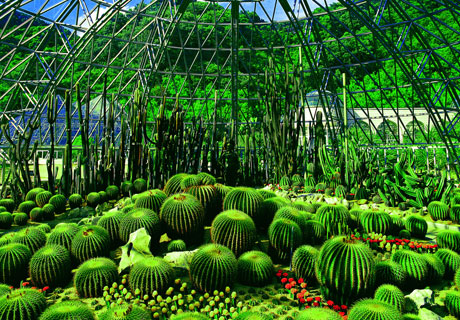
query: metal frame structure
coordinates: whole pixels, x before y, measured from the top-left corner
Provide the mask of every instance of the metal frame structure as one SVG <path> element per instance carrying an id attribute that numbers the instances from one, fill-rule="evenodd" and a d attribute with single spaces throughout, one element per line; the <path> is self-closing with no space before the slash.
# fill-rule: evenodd
<path id="1" fill-rule="evenodd" d="M 381 117 L 386 117 L 382 109 L 390 109 L 396 118 L 398 133 L 387 127 L 397 141 L 401 131 L 415 144 L 414 135 L 400 119 L 400 112 L 409 113 L 416 119 L 415 108 L 424 108 L 429 117 L 428 130 L 419 125 L 414 126 L 420 133 L 425 143 L 443 142 L 454 160 L 460 156 L 454 146 L 459 140 L 455 128 L 459 118 L 458 104 L 451 103 L 459 100 L 460 5 L 454 0 L 430 0 L 430 8 L 408 0 L 338 0 L 340 7 L 332 9 L 324 0 L 275 1 L 252 0 L 219 2 L 209 1 L 198 2 L 167 0 L 136 1 L 126 0 L 9 0 L 0 2 L 0 48 L 4 54 L 0 58 L 0 81 L 7 89 L 0 92 L 3 122 L 19 117 L 17 132 L 32 118 L 39 118 L 46 108 L 47 94 L 61 94 L 68 89 L 73 90 L 77 82 L 84 88 L 88 87 L 92 98 L 102 94 L 103 88 L 122 106 L 117 118 L 130 106 L 133 90 L 140 85 L 146 98 L 155 109 L 164 97 L 172 106 L 177 98 L 189 114 L 210 118 L 215 103 L 230 115 L 218 120 L 231 122 L 235 125 L 249 120 L 239 107 L 244 103 L 258 104 L 257 86 L 262 84 L 269 58 L 282 61 L 273 72 L 280 76 L 292 70 L 283 66 L 301 63 L 302 77 L 313 79 L 311 89 L 319 92 L 319 99 L 326 112 L 332 107 L 322 92 L 333 91 L 340 100 L 347 99 L 347 108 L 359 110 L 368 116 L 354 121 L 369 141 L 363 144 L 381 144 L 386 139 L 369 115 L 369 109 L 378 110 Z M 326 118 L 328 128 L 343 127 L 343 115 L 339 122 Z M 341 92 L 342 73 L 346 74 L 348 85 L 345 98 Z M 435 77 L 426 70 L 429 64 L 438 70 Z M 438 134 L 437 141 L 428 133 L 433 127 Z M 262 68 L 256 69 L 251 62 L 256 60 Z M 435 39 L 436 47 L 429 44 L 428 38 Z M 361 127 L 359 120 L 366 121 L 368 128 Z M 449 30 L 450 37 L 443 36 L 442 30 Z M 415 15 L 408 15 L 407 7 L 412 8 Z M 428 26 L 433 26 L 438 32 L 434 34 Z M 414 97 L 418 97 L 418 105 L 413 105 Z M 375 52 L 377 45 L 385 52 Z M 46 146 L 46 132 L 41 143 Z M 355 24 L 363 27 L 356 33 Z M 410 90 L 412 97 L 404 97 Z M 320 13 L 311 9 L 320 7 Z M 386 70 L 390 64 L 395 70 Z M 204 95 L 196 95 L 199 89 Z"/>

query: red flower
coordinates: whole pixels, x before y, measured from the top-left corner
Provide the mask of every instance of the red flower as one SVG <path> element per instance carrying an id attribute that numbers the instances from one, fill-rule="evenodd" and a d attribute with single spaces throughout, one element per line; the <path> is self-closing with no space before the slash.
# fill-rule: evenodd
<path id="1" fill-rule="evenodd" d="M 24 282 L 23 281 L 22 286 L 26 286 L 29 285 L 29 282 Z"/>
<path id="2" fill-rule="evenodd" d="M 306 302 L 304 298 L 300 298 L 299 302 L 302 304 L 306 304 L 304 303 Z"/>
<path id="3" fill-rule="evenodd" d="M 319 303 L 315 302 L 314 301 L 313 306 L 318 307 L 319 305 Z"/>
<path id="4" fill-rule="evenodd" d="M 327 302 L 328 306 L 333 306 L 334 304 L 334 302 L 330 300 L 328 301 Z"/>
<path id="5" fill-rule="evenodd" d="M 291 287 L 291 292 L 292 294 L 296 294 L 298 291 L 298 289 L 294 288 Z"/>
<path id="6" fill-rule="evenodd" d="M 313 297 L 307 297 L 306 301 L 308 302 L 312 302 L 313 301 Z"/>
<path id="7" fill-rule="evenodd" d="M 276 272 L 278 273 L 282 273 L 284 271 L 280 269 Z"/>
<path id="8" fill-rule="evenodd" d="M 335 311 L 339 311 L 340 310 L 340 306 L 336 305 L 334 305 L 333 308 Z"/>
<path id="9" fill-rule="evenodd" d="M 281 277 L 282 274 L 280 273 L 276 273 L 277 278 L 278 277 Z"/>
<path id="10" fill-rule="evenodd" d="M 305 281 L 304 280 L 303 278 L 299 278 L 298 281 L 299 284 L 301 284 Z"/>
<path id="11" fill-rule="evenodd" d="M 291 285 L 290 284 L 286 284 L 285 287 L 285 289 L 289 289 L 287 290 L 291 289 Z"/>
<path id="12" fill-rule="evenodd" d="M 292 277 L 287 280 L 291 283 L 293 280 L 294 282 L 294 277 L 293 279 Z"/>
<path id="13" fill-rule="evenodd" d="M 318 296 L 316 297 L 315 298 L 316 301 L 321 301 L 321 297 Z"/>
<path id="14" fill-rule="evenodd" d="M 289 274 L 285 272 L 284 274 L 283 272 L 283 277 L 287 277 L 288 275 Z"/>
<path id="15" fill-rule="evenodd" d="M 307 283 L 305 282 L 304 282 L 300 284 L 301 288 L 306 288 L 307 287 Z"/>
<path id="16" fill-rule="evenodd" d="M 311 307 L 307 305 L 306 304 L 305 309 L 309 309 Z"/>
<path id="17" fill-rule="evenodd" d="M 296 286 L 297 283 L 294 281 L 292 281 L 290 282 L 291 286 Z"/>
<path id="18" fill-rule="evenodd" d="M 298 293 L 297 293 L 296 297 L 298 298 L 296 299 L 303 299 L 304 295 L 304 293 L 302 292 Z"/>
<path id="19" fill-rule="evenodd" d="M 341 305 L 341 309 L 346 310 L 349 308 L 345 305 Z"/>
<path id="20" fill-rule="evenodd" d="M 50 287 L 49 286 L 45 286 L 43 289 L 43 291 L 45 291 L 49 290 Z"/>
<path id="21" fill-rule="evenodd" d="M 287 282 L 287 278 L 282 278 L 281 281 L 281 283 L 286 283 Z"/>
<path id="22" fill-rule="evenodd" d="M 339 312 L 339 315 L 343 317 L 345 314 L 344 312 Z"/>
<path id="23" fill-rule="evenodd" d="M 12 286 L 8 287 L 11 289 L 14 289 L 14 287 Z"/>

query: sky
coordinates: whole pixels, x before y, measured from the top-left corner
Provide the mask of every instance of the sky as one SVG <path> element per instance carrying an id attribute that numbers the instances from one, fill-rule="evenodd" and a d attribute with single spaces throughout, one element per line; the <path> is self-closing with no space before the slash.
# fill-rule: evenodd
<path id="1" fill-rule="evenodd" d="M 55 20 L 65 8 L 68 1 L 56 0 L 35 0 L 23 7 L 28 11 L 37 12 L 45 5 L 45 9 L 59 3 L 65 3 L 45 13 L 44 16 L 53 20 Z M 269 14 L 272 15 L 276 1 L 274 0 L 261 0 L 261 2 Z M 285 20 L 286 16 L 283 10 L 278 3 L 275 12 L 275 20 Z M 96 4 L 90 0 L 75 0 L 80 3 L 80 8 L 86 7 L 90 11 Z M 74 11 L 65 22 L 74 24 L 76 20 L 76 11 Z M 248 3 L 242 6 L 247 10 L 254 11 L 254 3 Z M 133 7 L 143 0 L 131 0 L 127 6 L 127 8 Z M 319 5 L 312 0 L 307 0 L 307 1 L 313 11 Z M 296 4 L 295 12 L 297 13 L 298 4 L 298 0 L 288 0 L 292 8 Z M 261 8 L 257 6 L 256 12 L 263 18 L 266 17 Z M 323 5 L 325 1 L 330 4 L 338 0 L 315 0 Z M 120 0 L 105 0 L 109 5 Z M 79 21 L 85 18 L 81 10 L 79 16 Z M 150 3 L 151 0 L 144 0 L 144 3 Z M 302 12 L 300 12 L 299 17 L 303 16 Z M 0 2 L 4 2 L 4 0 L 0 0 Z M 96 18 L 95 14 L 92 18 Z M 228 4 L 224 4 L 225 7 Z"/>

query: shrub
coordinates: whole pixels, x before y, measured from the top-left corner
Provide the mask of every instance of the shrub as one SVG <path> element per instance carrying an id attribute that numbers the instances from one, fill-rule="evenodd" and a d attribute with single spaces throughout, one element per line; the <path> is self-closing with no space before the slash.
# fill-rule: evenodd
<path id="1" fill-rule="evenodd" d="M 375 264 L 372 252 L 366 245 L 355 240 L 340 236 L 326 241 L 319 251 L 316 267 L 317 280 L 319 281 L 322 294 L 326 299 L 334 301 L 335 303 L 349 305 L 353 301 L 363 296 L 368 293 L 369 289 L 373 288 L 374 280 L 374 268 Z"/>
<path id="2" fill-rule="evenodd" d="M 43 294 L 36 290 L 27 288 L 25 289 L 18 289 L 14 290 L 9 294 L 0 297 L 0 319 L 23 320 L 36 320 L 46 307 L 46 300 Z"/>
<path id="3" fill-rule="evenodd" d="M 80 228 L 75 235 L 72 240 L 71 247 L 71 254 L 77 261 L 81 263 L 91 258 L 108 256 L 109 252 L 110 244 L 110 237 L 107 230 L 99 226 L 85 225 Z"/>
<path id="4" fill-rule="evenodd" d="M 19 282 L 27 277 L 27 270 L 30 258 L 32 257 L 32 253 L 28 247 L 22 244 L 16 243 L 11 243 L 0 247 L 0 282 L 5 283 L 16 286 L 20 283 Z"/>
<path id="5" fill-rule="evenodd" d="M 405 226 L 407 230 L 411 233 L 411 235 L 418 238 L 423 239 L 425 238 L 428 227 L 427 222 L 421 217 L 417 215 L 412 215 L 407 218 L 405 222 Z"/>
<path id="6" fill-rule="evenodd" d="M 95 318 L 93 313 L 90 308 L 80 301 L 73 300 L 71 301 L 62 301 L 58 303 L 54 304 L 45 310 L 41 315 L 39 320 L 94 320 Z"/>
<path id="7" fill-rule="evenodd" d="M 64 247 L 70 251 L 71 249 L 72 240 L 79 230 L 79 226 L 74 223 L 62 223 L 57 225 L 52 231 L 49 236 L 46 243 L 47 245 L 54 244 L 60 245 Z"/>
<path id="8" fill-rule="evenodd" d="M 15 243 L 19 243 L 25 245 L 30 249 L 32 253 L 36 252 L 38 249 L 45 245 L 46 241 L 46 236 L 44 232 L 39 229 L 32 227 L 28 227 L 17 232 L 14 236 L 11 241 Z"/>
<path id="9" fill-rule="evenodd" d="M 81 207 L 83 203 L 83 197 L 79 194 L 73 194 L 69 196 L 69 205 L 71 209 L 73 209 Z"/>
<path id="10" fill-rule="evenodd" d="M 213 222 L 210 230 L 212 242 L 220 244 L 225 246 L 232 250 L 235 255 L 238 256 L 252 248 L 256 239 L 256 228 L 254 222 L 248 215 L 241 211 L 235 210 L 227 210 L 217 215 Z"/>
<path id="11" fill-rule="evenodd" d="M 379 301 L 374 299 L 366 299 L 358 302 L 351 308 L 347 318 L 350 320 L 361 320 L 365 319 L 382 320 L 402 320 L 402 314 L 393 306 L 384 302 Z"/>
<path id="12" fill-rule="evenodd" d="M 216 244 L 208 244 L 200 247 L 196 253 L 194 254 L 190 263 L 190 277 L 192 282 L 195 287 L 202 291 L 222 290 L 226 286 L 231 286 L 235 279 L 237 271 L 237 259 L 231 250 L 224 246 Z"/>
<path id="13" fill-rule="evenodd" d="M 302 278 L 309 281 L 315 280 L 315 268 L 318 256 L 319 251 L 315 248 L 311 246 L 307 245 L 302 245 L 296 249 L 292 257 L 292 268 L 297 278 Z"/>
<path id="14" fill-rule="evenodd" d="M 116 264 L 111 259 L 98 257 L 86 261 L 80 265 L 75 274 L 74 281 L 74 285 L 79 296 L 83 298 L 93 298 L 102 296 L 104 286 L 111 286 L 113 282 L 117 282 L 119 277 Z"/>
<path id="15" fill-rule="evenodd" d="M 153 291 L 164 292 L 172 282 L 174 277 L 174 271 L 171 265 L 161 258 L 155 257 L 150 257 L 136 262 L 131 268 L 129 275 L 129 280 L 128 280 L 131 291 L 134 293 L 136 289 L 140 289 L 140 296 L 151 295 Z"/>
<path id="16" fill-rule="evenodd" d="M 30 261 L 29 272 L 33 285 L 40 288 L 47 286 L 54 288 L 59 287 L 64 287 L 70 279 L 71 263 L 69 250 L 59 245 L 50 245 L 42 248 L 35 252 Z"/>
<path id="17" fill-rule="evenodd" d="M 238 259 L 238 281 L 244 285 L 253 286 L 261 286 L 265 285 L 269 283 L 273 276 L 274 269 L 272 261 L 268 255 L 263 252 L 259 251 L 249 251 L 242 254 Z"/>
<path id="18" fill-rule="evenodd" d="M 45 204 L 47 204 L 53 195 L 50 191 L 46 191 L 46 190 L 41 192 L 36 195 L 35 201 L 38 206 L 42 208 Z"/>

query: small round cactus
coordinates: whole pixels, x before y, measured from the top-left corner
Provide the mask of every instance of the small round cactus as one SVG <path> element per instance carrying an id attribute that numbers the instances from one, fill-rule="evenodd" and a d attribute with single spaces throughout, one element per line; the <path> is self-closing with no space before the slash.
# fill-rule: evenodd
<path id="1" fill-rule="evenodd" d="M 30 258 L 33 256 L 29 248 L 22 244 L 16 243 L 11 243 L 0 247 L 0 282 L 9 284 L 17 286 L 19 282 L 27 277 L 27 270 Z"/>
<path id="2" fill-rule="evenodd" d="M 361 320 L 365 319 L 382 320 L 402 320 L 402 314 L 393 306 L 387 303 L 373 299 L 363 299 L 365 300 L 358 301 L 350 310 L 348 317 L 349 320 Z"/>
<path id="3" fill-rule="evenodd" d="M 46 204 L 47 204 L 53 195 L 50 191 L 44 190 L 36 195 L 35 201 L 37 205 L 41 208 Z"/>
<path id="4" fill-rule="evenodd" d="M 47 286 L 54 288 L 59 287 L 64 287 L 70 280 L 71 263 L 70 254 L 68 250 L 62 246 L 58 245 L 48 245 L 35 252 L 30 261 L 29 270 L 29 275 L 34 286 L 41 288 Z"/>
<path id="5" fill-rule="evenodd" d="M 46 307 L 46 300 L 44 295 L 37 290 L 25 288 L 27 289 L 17 289 L 6 295 L 0 297 L 0 319 L 18 319 L 36 320 Z"/>
<path id="6" fill-rule="evenodd" d="M 43 216 L 44 220 L 48 221 L 49 220 L 53 220 L 55 217 L 55 209 L 54 205 L 47 203 L 49 204 L 45 204 L 42 209 L 43 209 Z"/>
<path id="7" fill-rule="evenodd" d="M 253 188 L 242 187 L 238 187 L 231 190 L 225 197 L 223 203 L 223 209 L 228 210 L 233 209 L 242 211 L 247 214 L 255 221 L 256 225 L 260 224 L 259 223 L 259 215 L 260 219 L 264 219 L 261 214 L 260 210 L 262 203 L 264 200 L 262 196 Z"/>
<path id="8" fill-rule="evenodd" d="M 79 194 L 76 193 L 69 196 L 69 205 L 71 209 L 73 209 L 81 207 L 83 203 L 83 197 Z"/>
<path id="9" fill-rule="evenodd" d="M 13 214 L 14 220 L 14 224 L 21 226 L 26 225 L 29 218 L 29 217 L 26 213 L 20 212 Z"/>
<path id="10" fill-rule="evenodd" d="M 241 254 L 251 249 L 255 243 L 256 229 L 254 222 L 248 215 L 241 211 L 235 210 L 228 210 L 218 214 L 212 223 L 210 234 L 212 241 L 225 246 L 232 250 L 237 257 Z"/>
<path id="11" fill-rule="evenodd" d="M 235 279 L 238 266 L 236 257 L 231 250 L 224 246 L 216 244 L 208 244 L 200 247 L 196 253 L 194 254 L 190 263 L 190 275 L 192 283 L 197 288 L 202 291 L 222 290 L 226 286 L 231 286 Z"/>
<path id="12" fill-rule="evenodd" d="M 94 208 L 101 203 L 101 197 L 99 193 L 97 192 L 92 192 L 87 195 L 87 205 Z"/>
<path id="13" fill-rule="evenodd" d="M 401 312 L 403 312 L 404 306 L 404 293 L 396 286 L 389 284 L 383 284 L 377 288 L 374 295 L 374 299 L 383 302 L 387 303 L 393 306 Z"/>
<path id="14" fill-rule="evenodd" d="M 93 298 L 102 296 L 104 287 L 113 285 L 111 283 L 117 282 L 119 278 L 116 264 L 111 260 L 107 258 L 98 257 L 86 261 L 77 268 L 74 279 L 74 285 L 79 296 L 83 298 Z"/>
<path id="15" fill-rule="evenodd" d="M 406 287 L 415 289 L 425 287 L 424 284 L 427 278 L 428 274 L 428 265 L 426 261 L 421 254 L 408 250 L 398 250 L 392 255 L 391 260 L 401 265 L 403 269 L 406 273 L 406 279 L 405 283 Z"/>
<path id="16" fill-rule="evenodd" d="M 242 254 L 238 259 L 238 281 L 244 285 L 253 286 L 262 286 L 268 284 L 272 278 L 274 270 L 273 263 L 269 256 L 263 252 L 259 251 L 249 251 Z"/>
<path id="17" fill-rule="evenodd" d="M 0 229 L 9 229 L 11 226 L 14 220 L 13 216 L 11 213 L 4 211 L 6 212 L 0 212 Z"/>
<path id="18" fill-rule="evenodd" d="M 303 236 L 302 231 L 298 225 L 298 224 L 289 219 L 281 218 L 273 221 L 270 225 L 268 231 L 269 240 L 271 247 L 275 250 L 277 258 L 283 261 L 285 261 L 289 258 L 291 250 L 295 250 L 297 247 L 301 245 Z"/>
<path id="19" fill-rule="evenodd" d="M 125 215 L 122 212 L 118 211 L 109 211 L 104 214 L 99 220 L 97 224 L 98 226 L 102 227 L 108 231 L 110 238 L 110 240 L 112 244 L 116 244 L 120 239 L 119 234 L 120 224 L 122 219 Z"/>
<path id="20" fill-rule="evenodd" d="M 181 239 L 187 242 L 196 243 L 201 241 L 204 229 L 204 208 L 197 198 L 187 193 L 181 193 L 169 197 L 163 204 L 160 210 L 160 217 L 167 229 L 168 236 L 174 239 Z"/>
<path id="21" fill-rule="evenodd" d="M 36 206 L 35 202 L 30 200 L 31 201 L 25 201 L 19 204 L 18 209 L 19 212 L 23 212 L 27 214 L 29 214 L 32 209 L 36 207 Z"/>
<path id="22" fill-rule="evenodd" d="M 133 181 L 133 189 L 134 193 L 141 193 L 147 190 L 147 182 L 146 180 L 142 178 L 139 178 Z"/>
<path id="23" fill-rule="evenodd" d="M 105 202 L 109 200 L 106 191 L 102 190 L 98 192 L 99 196 L 100 196 L 100 200 L 99 204 L 105 203 Z"/>
<path id="24" fill-rule="evenodd" d="M 2 206 L 6 208 L 6 211 L 11 212 L 13 212 L 16 206 L 14 200 L 9 198 L 5 198 L 7 199 L 0 199 L 0 206 Z"/>
<path id="25" fill-rule="evenodd" d="M 42 192 L 46 190 L 40 187 L 36 187 L 38 188 L 34 188 L 28 191 L 25 198 L 25 201 L 34 201 L 35 203 L 36 197 L 37 195 Z"/>
<path id="26" fill-rule="evenodd" d="M 140 290 L 140 296 L 151 295 L 153 291 L 157 291 L 162 294 L 169 286 L 173 280 L 174 276 L 174 270 L 171 265 L 161 258 L 155 257 L 150 257 L 136 262 L 131 268 L 128 280 L 130 288 L 133 293 L 138 289 Z"/>
<path id="27" fill-rule="evenodd" d="M 295 320 L 320 320 L 318 319 L 325 320 L 341 320 L 343 319 L 338 313 L 334 311 L 329 309 L 322 308 L 316 307 L 318 308 L 309 308 L 298 313 L 298 314 L 295 318 Z"/>
<path id="28" fill-rule="evenodd" d="M 360 221 L 361 225 L 366 233 L 372 233 L 370 232 L 381 233 L 385 235 L 389 233 L 392 225 L 392 221 L 390 215 L 384 211 L 380 211 L 366 210 L 360 216 Z"/>
<path id="29" fill-rule="evenodd" d="M 110 247 L 110 238 L 109 234 L 107 230 L 99 226 L 86 225 L 81 227 L 72 240 L 71 247 L 71 254 L 77 261 L 81 263 L 91 258 L 108 256 Z"/>
<path id="30" fill-rule="evenodd" d="M 318 255 L 319 251 L 315 248 L 311 246 L 307 245 L 302 245 L 296 249 L 292 257 L 292 268 L 297 278 L 302 278 L 309 281 L 315 279 L 315 268 Z"/>
<path id="31" fill-rule="evenodd" d="M 455 291 L 451 290 L 446 293 L 446 295 L 444 303 L 446 307 L 450 314 L 458 319 L 459 317 L 460 319 L 460 291 Z"/>
<path id="32" fill-rule="evenodd" d="M 57 194 L 55 195 L 49 199 L 49 203 L 53 205 L 55 208 L 55 213 L 58 214 L 65 212 L 66 208 L 67 201 L 65 197 L 66 196 L 64 196 L 60 194 Z"/>
<path id="33" fill-rule="evenodd" d="M 177 174 L 172 176 L 166 183 L 164 188 L 164 192 L 165 192 L 167 196 L 170 196 L 177 193 L 181 193 L 182 191 L 180 184 L 183 179 L 189 175 L 184 173 L 183 173 L 179 173 Z"/>
<path id="34" fill-rule="evenodd" d="M 445 272 L 445 266 L 442 260 L 437 256 L 433 254 L 429 253 L 424 253 L 426 254 L 422 254 L 423 257 L 427 263 L 428 267 L 428 272 L 427 279 L 428 283 L 434 284 L 438 283 L 443 279 Z"/>
<path id="35" fill-rule="evenodd" d="M 158 243 L 162 232 L 161 227 L 161 222 L 157 214 L 153 211 L 148 209 L 139 208 L 131 211 L 124 216 L 120 222 L 119 233 L 120 238 L 124 243 L 128 242 L 130 234 L 143 227 L 151 237 L 151 241 L 150 245 L 153 246 Z"/>
<path id="36" fill-rule="evenodd" d="M 94 320 L 95 318 L 94 314 L 88 306 L 82 302 L 74 300 L 69 301 L 62 301 L 58 303 L 52 305 L 43 312 L 39 319 L 40 320 Z"/>
<path id="37" fill-rule="evenodd" d="M 46 243 L 47 245 L 54 244 L 60 245 L 64 247 L 70 251 L 73 238 L 77 233 L 80 228 L 77 224 L 73 223 L 62 223 L 57 225 L 52 231 L 49 236 Z"/>
<path id="38" fill-rule="evenodd" d="M 405 226 L 407 230 L 411 233 L 411 235 L 417 238 L 424 239 L 426 235 L 428 227 L 427 222 L 421 217 L 417 215 L 412 215 L 407 218 L 405 222 Z"/>
<path id="39" fill-rule="evenodd" d="M 123 195 L 124 196 L 126 197 L 129 196 L 130 192 L 134 191 L 133 190 L 133 183 L 130 181 L 125 181 L 121 184 L 121 188 L 120 188 Z"/>
<path id="40" fill-rule="evenodd" d="M 172 240 L 168 245 L 167 250 L 168 252 L 181 251 L 185 251 L 187 247 L 186 248 L 186 243 L 182 240 L 180 239 L 176 239 L 178 240 Z"/>
<path id="41" fill-rule="evenodd" d="M 31 221 L 36 222 L 43 221 L 44 219 L 44 211 L 42 208 L 38 207 L 36 207 L 31 210 L 29 214 L 30 218 Z"/>
<path id="42" fill-rule="evenodd" d="M 437 245 L 441 248 L 445 248 L 450 249 L 458 253 L 460 253 L 460 231 L 454 230 L 443 230 L 438 233 L 438 234 L 436 238 Z"/>
<path id="43" fill-rule="evenodd" d="M 167 198 L 166 194 L 162 191 L 158 189 L 154 189 L 152 190 L 146 191 L 141 194 L 140 195 L 137 199 L 136 199 L 134 208 L 142 208 L 149 209 L 153 211 L 158 214 L 162 205 L 166 199 Z"/>
<path id="44" fill-rule="evenodd" d="M 449 217 L 449 206 L 446 204 L 440 201 L 431 201 L 433 202 L 429 203 L 427 208 L 428 212 L 434 221 L 435 220 L 447 220 Z"/>
<path id="45" fill-rule="evenodd" d="M 445 268 L 445 272 L 444 277 L 447 279 L 452 280 L 456 271 L 460 268 L 460 255 L 453 251 L 449 249 L 438 249 L 435 254 L 444 264 Z"/>
<path id="46" fill-rule="evenodd" d="M 117 200 L 119 195 L 119 189 L 118 187 L 114 185 L 111 185 L 107 187 L 105 191 L 109 200 Z"/>
<path id="47" fill-rule="evenodd" d="M 109 309 L 103 313 L 99 316 L 99 320 L 136 320 L 151 319 L 152 317 L 151 313 L 145 309 L 135 305 L 131 304 L 121 304 Z"/>
<path id="48" fill-rule="evenodd" d="M 348 305 L 352 302 L 368 293 L 369 289 L 373 288 L 374 278 L 375 274 L 374 269 L 375 262 L 372 252 L 367 246 L 357 240 L 349 239 L 343 236 L 339 236 L 326 241 L 319 251 L 316 267 L 316 271 L 317 279 L 320 284 L 321 292 L 324 298 L 334 301 L 335 303 Z"/>
<path id="49" fill-rule="evenodd" d="M 41 230 L 33 227 L 29 227 L 18 231 L 12 239 L 12 242 L 26 245 L 31 251 L 33 253 L 37 251 L 40 248 L 45 245 L 46 241 L 46 237 L 45 233 Z"/>

